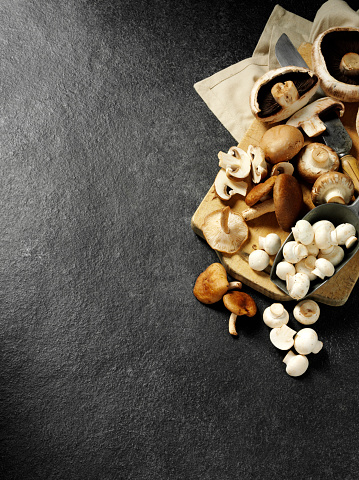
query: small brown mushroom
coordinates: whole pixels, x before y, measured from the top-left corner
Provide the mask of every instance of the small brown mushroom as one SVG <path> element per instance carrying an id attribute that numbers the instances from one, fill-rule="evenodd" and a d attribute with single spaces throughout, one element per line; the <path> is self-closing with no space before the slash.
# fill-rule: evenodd
<path id="1" fill-rule="evenodd" d="M 200 302 L 206 304 L 212 304 L 221 300 L 224 294 L 235 288 L 242 288 L 241 282 L 237 281 L 229 282 L 227 278 L 227 271 L 221 263 L 213 263 L 204 271 L 198 276 L 193 289 L 193 293 Z"/>
<path id="2" fill-rule="evenodd" d="M 316 37 L 312 47 L 312 61 L 313 69 L 320 79 L 320 83 L 323 90 L 327 95 L 344 102 L 359 102 L 359 28 L 353 27 L 333 27 L 326 30 Z"/>
<path id="3" fill-rule="evenodd" d="M 293 126 L 281 124 L 270 128 L 265 132 L 260 141 L 260 145 L 264 152 L 266 160 L 270 163 L 273 164 L 290 160 L 300 151 L 304 144 L 304 138 L 302 132 L 297 128 Z"/>
<path id="4" fill-rule="evenodd" d="M 305 133 L 310 137 L 318 136 L 326 130 L 326 126 L 319 116 L 331 110 L 335 110 L 340 118 L 343 114 L 345 108 L 343 103 L 330 97 L 323 97 L 311 103 L 295 113 L 292 117 L 287 120 L 286 125 L 290 125 L 298 128 L 302 128 Z"/>
<path id="5" fill-rule="evenodd" d="M 245 198 L 245 202 L 248 206 L 252 206 L 258 202 L 263 198 L 272 193 L 273 188 L 276 180 L 276 176 L 272 176 L 268 178 L 268 179 L 252 188 Z"/>
<path id="6" fill-rule="evenodd" d="M 257 312 L 257 307 L 255 302 L 253 298 L 249 295 L 243 292 L 233 291 L 228 293 L 223 296 L 223 302 L 225 306 L 231 313 L 229 320 L 229 333 L 232 335 L 238 335 L 236 328 L 236 324 L 237 316 L 244 316 L 253 317 Z"/>
<path id="7" fill-rule="evenodd" d="M 241 215 L 232 211 L 228 205 L 227 207 L 212 212 L 205 217 L 202 227 L 202 231 L 205 238 L 210 247 L 219 252 L 230 254 L 234 254 L 239 251 L 249 236 L 249 228 Z"/>
<path id="8" fill-rule="evenodd" d="M 318 87 L 319 83 L 317 75 L 313 72 L 305 68 L 293 66 L 288 66 L 268 71 L 255 82 L 252 88 L 250 98 L 250 106 L 253 114 L 259 121 L 270 123 L 278 122 L 290 117 L 296 111 L 306 105 Z"/>
<path id="9" fill-rule="evenodd" d="M 340 166 L 340 162 L 338 154 L 330 147 L 321 143 L 314 142 L 303 147 L 298 156 L 297 169 L 298 174 L 307 182 L 313 184 L 319 176 L 329 171 L 338 171 Z"/>
<path id="10" fill-rule="evenodd" d="M 354 194 L 354 186 L 353 182 L 349 176 L 340 172 L 327 172 L 319 177 L 315 182 L 312 188 L 311 195 L 314 205 L 319 205 L 325 203 L 332 203 L 349 204 Z"/>

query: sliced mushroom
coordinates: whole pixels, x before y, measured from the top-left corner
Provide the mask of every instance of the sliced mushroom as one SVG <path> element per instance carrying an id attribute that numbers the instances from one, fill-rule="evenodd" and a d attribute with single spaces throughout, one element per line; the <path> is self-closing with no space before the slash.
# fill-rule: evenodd
<path id="1" fill-rule="evenodd" d="M 354 184 L 349 176 L 340 172 L 328 172 L 319 176 L 313 185 L 311 192 L 311 197 L 314 204 L 315 205 L 326 203 L 332 203 L 349 204 L 354 194 Z"/>
<path id="2" fill-rule="evenodd" d="M 343 103 L 330 97 L 323 97 L 311 103 L 295 113 L 294 115 L 287 120 L 286 125 L 298 128 L 302 128 L 305 133 L 310 137 L 314 137 L 319 135 L 325 131 L 326 129 L 325 123 L 320 119 L 320 115 L 331 110 L 335 110 L 340 118 L 343 114 L 345 108 Z"/>
<path id="3" fill-rule="evenodd" d="M 209 266 L 198 276 L 193 289 L 193 293 L 200 302 L 206 304 L 212 304 L 221 300 L 224 294 L 235 288 L 241 288 L 242 286 L 241 282 L 237 281 L 229 282 L 227 278 L 227 273 L 225 267 L 220 263 L 214 263 Z"/>
<path id="4" fill-rule="evenodd" d="M 248 261 L 249 267 L 256 271 L 262 271 L 266 269 L 270 262 L 270 258 L 268 254 L 268 253 L 263 250 L 254 250 L 249 254 Z"/>
<path id="5" fill-rule="evenodd" d="M 311 71 L 302 67 L 290 66 L 271 70 L 259 78 L 254 84 L 251 91 L 250 100 L 250 105 L 253 115 L 259 120 L 263 122 L 272 123 L 281 121 L 289 117 L 296 111 L 305 106 L 317 89 L 319 84 L 317 76 Z"/>
<path id="6" fill-rule="evenodd" d="M 250 157 L 251 161 L 252 173 L 252 177 L 253 183 L 257 184 L 263 180 L 267 176 L 268 172 L 268 166 L 265 157 L 263 149 L 259 146 L 249 145 L 247 152 Z"/>
<path id="7" fill-rule="evenodd" d="M 225 170 L 228 177 L 233 177 L 235 181 L 238 179 L 242 179 L 246 178 L 249 174 L 251 170 L 251 159 L 249 155 L 243 150 L 238 147 L 231 147 L 227 154 L 221 151 L 218 154 L 219 162 L 219 166 Z"/>
<path id="8" fill-rule="evenodd" d="M 344 102 L 359 102 L 359 28 L 353 27 L 334 27 L 326 30 L 316 37 L 312 47 L 312 62 L 313 68 L 320 79 L 320 83 L 323 90 L 327 95 Z"/>
<path id="9" fill-rule="evenodd" d="M 298 156 L 297 167 L 298 174 L 307 182 L 313 184 L 319 176 L 329 171 L 338 171 L 340 166 L 340 162 L 338 154 L 330 147 L 321 143 L 314 142 L 303 147 Z"/>
<path id="10" fill-rule="evenodd" d="M 301 149 L 304 144 L 304 138 L 302 132 L 297 128 L 290 125 L 285 125 L 281 124 L 269 128 L 263 135 L 260 141 L 260 145 L 264 152 L 266 160 L 271 164 L 275 164 L 291 160 Z"/>
<path id="11" fill-rule="evenodd" d="M 238 335 L 236 329 L 236 321 L 238 316 L 244 316 L 253 317 L 257 312 L 257 307 L 255 302 L 253 298 L 249 295 L 243 292 L 235 291 L 227 293 L 223 297 L 223 302 L 225 306 L 231 313 L 229 320 L 229 333 L 232 335 Z"/>
<path id="12" fill-rule="evenodd" d="M 228 177 L 225 170 L 221 168 L 216 176 L 214 184 L 216 193 L 220 199 L 225 201 L 230 199 L 233 195 L 237 194 L 244 197 L 246 196 L 248 186 L 247 182 L 243 181 L 234 181 Z"/>
<path id="13" fill-rule="evenodd" d="M 239 251 L 247 239 L 249 234 L 249 230 L 241 215 L 233 212 L 228 205 L 227 207 L 212 212 L 205 217 L 202 227 L 203 234 L 207 242 L 213 249 L 223 253 L 233 254 Z"/>

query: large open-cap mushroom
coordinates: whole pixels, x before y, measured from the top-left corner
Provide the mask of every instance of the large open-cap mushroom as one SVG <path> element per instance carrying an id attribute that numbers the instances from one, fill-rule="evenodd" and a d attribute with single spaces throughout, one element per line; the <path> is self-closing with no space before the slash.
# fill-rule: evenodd
<path id="1" fill-rule="evenodd" d="M 314 184 L 314 183 L 320 175 L 329 171 L 338 171 L 340 166 L 340 162 L 338 154 L 330 147 L 321 143 L 313 142 L 303 147 L 298 156 L 297 167 L 297 171 L 301 178 L 302 178 L 309 183 Z"/>
<path id="2" fill-rule="evenodd" d="M 354 184 L 349 176 L 340 172 L 332 172 L 332 171 L 323 174 L 316 180 L 312 187 L 311 196 L 314 205 L 319 205 L 325 203 L 332 203 L 349 204 L 354 194 Z"/>
<path id="3" fill-rule="evenodd" d="M 305 133 L 310 137 L 314 137 L 323 133 L 326 129 L 325 123 L 321 120 L 320 116 L 331 110 L 335 110 L 339 117 L 343 115 L 345 108 L 343 103 L 330 97 L 323 97 L 302 108 L 287 120 L 286 124 L 298 128 L 302 128 Z"/>
<path id="4" fill-rule="evenodd" d="M 228 205 L 226 208 L 213 211 L 205 217 L 202 227 L 203 234 L 207 242 L 213 249 L 223 253 L 233 254 L 239 251 L 247 239 L 249 234 L 248 226 L 240 214 L 233 212 Z"/>
<path id="5" fill-rule="evenodd" d="M 271 123 L 282 121 L 307 104 L 309 100 L 313 95 L 318 87 L 319 83 L 317 75 L 312 71 L 305 68 L 293 66 L 288 66 L 271 70 L 266 73 L 255 82 L 252 88 L 250 98 L 250 106 L 253 114 L 259 121 Z"/>
<path id="6" fill-rule="evenodd" d="M 224 168 L 221 168 L 218 173 L 215 179 L 214 185 L 216 193 L 220 199 L 225 201 L 230 199 L 236 194 L 241 196 L 245 196 L 247 192 L 248 186 L 247 182 L 242 180 L 236 181 L 228 177 Z"/>
<path id="7" fill-rule="evenodd" d="M 293 227 L 300 214 L 303 204 L 303 195 L 301 187 L 296 178 L 291 175 L 286 174 L 282 174 L 275 177 L 276 179 L 273 189 L 273 198 L 260 203 L 258 203 L 247 209 L 241 212 L 245 221 L 248 221 L 270 212 L 274 212 L 278 223 L 281 229 L 285 231 L 290 231 L 291 227 Z"/>
<path id="8" fill-rule="evenodd" d="M 240 289 L 242 286 L 241 282 L 237 281 L 228 282 L 227 273 L 225 267 L 220 263 L 213 263 L 204 270 L 197 278 L 193 289 L 193 293 L 200 302 L 206 304 L 212 304 L 221 300 L 224 294 L 233 289 Z"/>
<path id="9" fill-rule="evenodd" d="M 321 86 L 326 95 L 330 96 L 344 102 L 359 102 L 359 28 L 353 27 L 332 27 L 318 35 L 313 43 L 312 50 L 312 63 L 313 69 L 320 79 Z"/>
<path id="10" fill-rule="evenodd" d="M 229 321 L 229 332 L 233 335 L 237 335 L 236 326 L 236 320 L 238 316 L 244 316 L 253 317 L 257 311 L 257 307 L 255 302 L 253 298 L 249 295 L 243 292 L 235 291 L 231 291 L 223 296 L 223 302 L 225 306 L 231 313 Z"/>
<path id="11" fill-rule="evenodd" d="M 298 128 L 288 125 L 281 124 L 270 128 L 264 133 L 260 141 L 260 145 L 264 152 L 266 160 L 271 164 L 275 164 L 281 162 L 289 161 L 300 151 L 304 144 L 304 138 L 302 133 Z"/>
<path id="12" fill-rule="evenodd" d="M 242 149 L 238 147 L 231 147 L 227 153 L 220 151 L 218 154 L 219 162 L 219 166 L 225 170 L 228 177 L 232 177 L 236 180 L 237 179 L 244 179 L 250 174 L 251 170 L 251 159 L 247 152 Z"/>

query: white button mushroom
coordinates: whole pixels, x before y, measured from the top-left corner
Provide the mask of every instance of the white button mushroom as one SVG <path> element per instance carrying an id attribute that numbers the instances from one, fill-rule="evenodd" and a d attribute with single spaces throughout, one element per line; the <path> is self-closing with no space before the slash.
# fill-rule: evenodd
<path id="1" fill-rule="evenodd" d="M 273 328 L 270 332 L 270 339 L 273 345 L 277 348 L 281 350 L 289 350 L 294 344 L 294 340 L 293 338 L 296 333 L 296 331 L 292 329 L 285 324 L 280 327 Z"/>
<path id="2" fill-rule="evenodd" d="M 297 263 L 304 258 L 308 256 L 308 251 L 305 245 L 303 245 L 295 241 L 290 241 L 286 243 L 285 244 L 283 248 L 283 256 L 285 260 L 286 261 L 293 264 Z"/>
<path id="3" fill-rule="evenodd" d="M 341 246 L 337 245 L 330 248 L 330 251 L 326 250 L 321 250 L 318 255 L 318 258 L 324 258 L 330 261 L 333 265 L 333 266 L 337 266 L 343 260 L 344 256 L 345 255 L 344 250 Z"/>
<path id="4" fill-rule="evenodd" d="M 305 297 L 310 287 L 310 281 L 308 275 L 304 273 L 297 273 L 294 275 L 287 275 L 286 282 L 286 287 L 290 296 L 295 300 L 299 300 Z"/>
<path id="5" fill-rule="evenodd" d="M 306 246 L 308 253 L 308 255 L 312 255 L 316 257 L 317 256 L 319 252 L 319 248 L 318 247 L 315 243 L 310 243 L 312 244 L 306 245 Z"/>
<path id="6" fill-rule="evenodd" d="M 279 236 L 275 233 L 271 233 L 267 235 L 266 236 L 266 237 L 259 236 L 259 246 L 260 248 L 265 250 L 269 255 L 276 255 L 279 250 L 281 246 L 281 240 Z"/>
<path id="7" fill-rule="evenodd" d="M 311 328 L 304 328 L 297 333 L 294 338 L 294 347 L 296 351 L 300 354 L 305 355 L 312 353 L 317 353 L 321 350 L 323 346 L 322 342 L 318 340 L 318 336 L 316 332 Z"/>
<path id="8" fill-rule="evenodd" d="M 298 220 L 295 225 L 292 229 L 292 231 L 295 241 L 296 241 L 305 245 L 308 245 L 312 243 L 314 239 L 314 231 L 312 226 L 309 221 L 305 220 L 301 219 L 303 220 Z"/>
<path id="9" fill-rule="evenodd" d="M 355 226 L 347 222 L 342 224 L 338 225 L 332 234 L 331 234 L 333 242 L 339 245 L 344 245 L 349 248 L 357 241 L 356 232 Z"/>
<path id="10" fill-rule="evenodd" d="M 263 313 L 263 320 L 265 324 L 271 328 L 277 328 L 283 325 L 288 323 L 289 319 L 289 315 L 287 311 L 281 303 L 274 303 L 265 309 Z"/>
<path id="11" fill-rule="evenodd" d="M 270 258 L 268 254 L 268 253 L 263 250 L 253 250 L 255 251 L 251 252 L 248 259 L 249 265 L 252 269 L 258 271 L 262 271 L 268 266 L 270 262 Z"/>
<path id="12" fill-rule="evenodd" d="M 295 269 L 296 273 L 304 273 L 308 275 L 310 281 L 314 281 L 317 277 L 313 272 L 315 265 L 316 257 L 311 255 L 306 258 L 302 260 L 295 264 Z"/>
<path id="13" fill-rule="evenodd" d="M 282 261 L 277 264 L 276 269 L 276 274 L 281 280 L 285 281 L 286 279 L 287 274 L 293 275 L 296 273 L 295 268 L 293 264 L 286 261 Z"/>
<path id="14" fill-rule="evenodd" d="M 315 231 L 315 243 L 319 249 L 324 249 L 328 248 L 333 245 L 337 243 L 334 238 L 333 240 L 331 233 L 335 231 L 335 229 L 334 225 L 330 222 L 326 222 L 317 226 L 314 231 Z"/>
<path id="15" fill-rule="evenodd" d="M 320 315 L 320 307 L 315 301 L 310 299 L 305 299 L 307 300 L 303 300 L 296 305 L 293 310 L 293 315 L 296 320 L 300 323 L 306 325 L 310 325 L 315 323 L 318 319 Z"/>
<path id="16" fill-rule="evenodd" d="M 330 277 L 334 274 L 335 270 L 334 265 L 328 260 L 324 258 L 318 258 L 315 263 L 315 268 L 312 273 L 323 279 L 326 277 Z"/>
<path id="17" fill-rule="evenodd" d="M 309 365 L 309 361 L 305 355 L 296 355 L 293 351 L 289 351 L 285 357 L 284 357 L 283 361 L 286 365 L 286 373 L 291 376 L 297 377 L 305 373 Z"/>

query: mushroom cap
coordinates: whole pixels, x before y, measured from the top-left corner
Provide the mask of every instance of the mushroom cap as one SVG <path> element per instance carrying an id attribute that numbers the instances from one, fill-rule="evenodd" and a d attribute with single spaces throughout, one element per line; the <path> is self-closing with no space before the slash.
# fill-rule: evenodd
<path id="1" fill-rule="evenodd" d="M 274 303 L 266 308 L 263 313 L 263 320 L 265 324 L 271 328 L 277 328 L 283 325 L 288 323 L 289 319 L 289 314 L 286 310 L 281 303 Z"/>
<path id="2" fill-rule="evenodd" d="M 284 359 L 283 362 L 287 364 L 286 369 L 286 373 L 291 376 L 296 377 L 301 375 L 305 373 L 308 368 L 309 364 L 309 362 L 306 356 L 304 355 L 298 354 L 300 355 L 294 355 L 293 352 L 289 352 Z M 292 353 L 292 355 L 291 356 L 288 354 Z"/>
<path id="3" fill-rule="evenodd" d="M 266 237 L 259 236 L 258 239 L 260 248 L 264 249 L 268 254 L 269 255 L 276 255 L 278 252 L 281 246 L 281 239 L 278 234 L 274 233 L 270 233 L 265 236 Z"/>
<path id="4" fill-rule="evenodd" d="M 273 328 L 270 333 L 270 340 L 274 346 L 281 350 L 287 350 L 291 348 L 294 344 L 294 338 L 293 338 L 296 333 L 296 331 L 292 329 L 285 324 L 281 325 L 283 326 Z"/>
<path id="5" fill-rule="evenodd" d="M 296 273 L 294 264 L 291 263 L 284 260 L 284 261 L 279 262 L 276 267 L 276 274 L 280 279 L 284 281 L 286 280 L 287 274 L 292 275 Z"/>
<path id="6" fill-rule="evenodd" d="M 263 122 L 272 123 L 281 121 L 289 117 L 296 111 L 306 105 L 317 89 L 319 85 L 318 76 L 312 71 L 303 67 L 291 66 L 287 66 L 270 70 L 260 77 L 253 85 L 250 96 L 250 107 L 253 114 L 257 119 Z M 284 95 L 286 105 L 282 106 L 273 95 L 273 87 L 279 87 L 279 89 Z M 288 90 L 289 82 L 294 83 L 294 90 L 298 95 L 291 99 L 285 98 Z M 293 90 L 293 84 L 290 89 Z"/>
<path id="7" fill-rule="evenodd" d="M 328 260 L 332 263 L 334 267 L 340 264 L 340 263 L 343 259 L 345 254 L 344 249 L 340 246 L 338 245 L 334 245 L 332 250 L 328 253 L 324 253 L 324 251 L 320 251 L 318 255 L 318 258 L 324 258 Z"/>
<path id="8" fill-rule="evenodd" d="M 304 328 L 299 331 L 296 335 L 294 339 L 294 347 L 297 352 L 303 355 L 306 355 L 312 353 L 318 341 L 318 336 L 316 332 L 311 328 Z"/>
<path id="9" fill-rule="evenodd" d="M 229 284 L 227 277 L 227 273 L 223 265 L 219 263 L 213 263 L 208 267 L 198 276 L 193 289 L 193 293 L 199 301 L 205 304 L 212 304 L 218 302 L 228 290 Z"/>
<path id="10" fill-rule="evenodd" d="M 306 325 L 310 325 L 315 323 L 318 319 L 320 315 L 320 307 L 316 301 L 309 299 L 300 301 L 294 308 L 293 311 L 293 315 L 296 320 L 300 323 Z"/>
<path id="11" fill-rule="evenodd" d="M 294 275 L 287 275 L 286 282 L 287 289 L 289 294 L 292 298 L 296 300 L 300 300 L 304 298 L 307 294 L 310 286 L 310 281 L 308 275 L 304 273 L 297 273 Z"/>
<path id="12" fill-rule="evenodd" d="M 295 241 L 299 242 L 305 245 L 308 245 L 314 242 L 314 231 L 312 225 L 306 220 L 302 219 L 297 221 L 295 225 L 292 229 L 293 236 Z"/>
<path id="13" fill-rule="evenodd" d="M 286 174 L 282 174 L 275 177 L 277 178 L 273 190 L 273 196 L 275 208 L 275 213 L 277 221 L 282 230 L 286 231 L 290 231 L 300 214 L 303 204 L 303 195 L 301 187 L 296 178 L 291 175 Z"/>
<path id="14" fill-rule="evenodd" d="M 313 185 L 311 192 L 312 201 L 316 206 L 325 203 L 335 203 L 348 204 L 351 200 L 354 194 L 354 184 L 351 178 L 346 174 L 339 172 L 330 171 L 319 176 Z"/>
<path id="15" fill-rule="evenodd" d="M 244 292 L 238 291 L 230 291 L 223 296 L 223 302 L 226 308 L 232 313 L 239 316 L 244 316 L 252 317 L 256 314 L 257 310 L 256 304 L 254 300 L 251 296 Z"/>
<path id="16" fill-rule="evenodd" d="M 253 187 L 248 193 L 245 198 L 245 202 L 248 206 L 252 206 L 261 200 L 260 199 L 271 193 L 273 190 L 274 185 L 276 181 L 276 176 L 272 176 L 260 183 Z"/>
<path id="17" fill-rule="evenodd" d="M 323 90 L 327 95 L 344 102 L 359 102 L 359 80 L 358 75 L 353 75 L 340 68 L 340 66 L 343 56 L 348 53 L 359 54 L 359 28 L 353 27 L 333 27 L 326 30 L 316 37 L 312 47 L 312 63 L 313 69 L 320 79 L 320 83 Z"/>
<path id="18" fill-rule="evenodd" d="M 219 167 L 223 168 L 226 172 L 227 176 L 233 177 L 235 181 L 246 178 L 249 174 L 251 170 L 251 158 L 247 152 L 238 147 L 231 147 L 227 154 L 221 151 L 218 153 L 219 163 Z"/>
<path id="19" fill-rule="evenodd" d="M 262 250 L 255 250 L 250 253 L 250 254 L 248 258 L 248 262 L 251 269 L 258 271 L 263 271 L 268 266 L 270 262 L 270 258 L 268 253 L 266 251 Z"/>
<path id="20" fill-rule="evenodd" d="M 213 249 L 223 253 L 233 254 L 239 251 L 249 236 L 249 230 L 247 225 L 240 214 L 233 212 L 228 206 L 223 209 L 216 210 L 207 215 L 202 226 L 202 232 L 207 242 Z M 228 226 L 228 231 L 224 226 L 224 218 L 226 218 L 226 222 Z"/>
<path id="21" fill-rule="evenodd" d="M 290 160 L 300 151 L 304 144 L 304 139 L 303 135 L 299 129 L 290 125 L 280 124 L 270 128 L 265 132 L 260 141 L 260 145 L 264 152 L 266 160 L 270 163 L 273 164 Z"/>
<path id="22" fill-rule="evenodd" d="M 313 184 L 319 176 L 329 171 L 338 171 L 340 166 L 340 162 L 338 154 L 330 147 L 324 144 L 316 142 L 313 142 L 303 147 L 298 156 L 297 167 L 298 174 L 307 182 Z"/>

